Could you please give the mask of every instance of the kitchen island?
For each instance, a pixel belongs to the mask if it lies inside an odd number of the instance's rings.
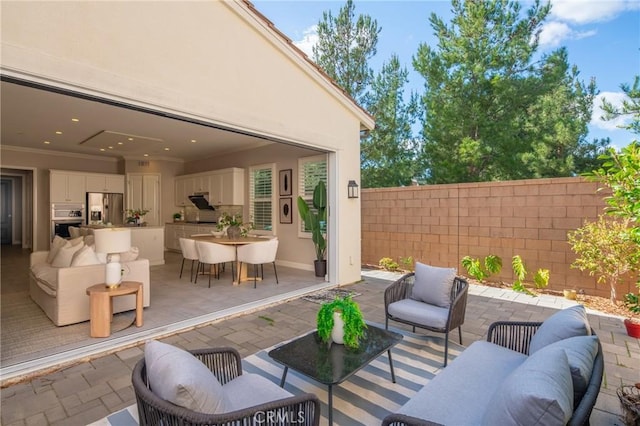
[[[139,258],[144,258],[149,260],[150,265],[160,265],[165,263],[164,258],[164,237],[165,233],[164,226],[121,226],[131,230],[131,246],[139,248]],[[84,225],[83,227],[94,229],[100,229],[107,227],[103,225]]]
[[[172,251],[181,252],[179,241],[179,238],[189,237],[196,234],[211,234],[211,231],[217,231],[216,223],[207,223],[199,222],[199,223],[180,221],[167,223],[165,225],[165,239],[166,249]]]

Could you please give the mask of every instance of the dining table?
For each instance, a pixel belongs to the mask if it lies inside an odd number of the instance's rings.
[[[233,279],[233,285],[238,285],[242,282],[253,280],[254,277],[250,277],[247,275],[248,267],[245,267],[242,271],[240,267],[241,263],[237,259],[237,247],[241,245],[264,242],[269,241],[265,238],[248,236],[236,238],[231,238],[223,236],[207,235],[199,235],[197,236],[190,236],[189,238],[198,241],[202,241],[226,245],[232,245],[236,247],[236,263],[235,267],[236,273]],[[256,280],[260,281],[262,279],[259,275]],[[218,265],[211,265],[212,269]],[[214,273],[211,271],[210,269],[210,273]]]

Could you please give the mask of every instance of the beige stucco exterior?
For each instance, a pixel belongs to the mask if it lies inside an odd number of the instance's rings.
[[[265,148],[265,152],[208,162],[212,170],[221,167],[244,167],[274,161],[278,169],[297,168],[295,155],[313,155],[305,146],[328,153],[330,216],[329,277],[331,282],[344,283],[360,280],[360,201],[347,199],[347,181],[360,178],[359,134],[361,130],[373,127],[373,119],[359,108],[296,50],[247,4],[241,1],[149,2],[60,2],[2,1],[2,73],[13,78],[39,83],[239,130],[298,145],[299,149]],[[279,237],[291,244],[279,257],[293,265],[309,265],[314,256],[311,241],[297,237],[297,209],[293,224],[279,229]],[[155,172],[163,173],[163,217],[168,221],[176,209],[172,204],[174,175],[202,171],[203,164],[176,164],[154,163]],[[33,163],[34,156],[2,149],[2,167],[37,167],[39,194],[44,195],[43,169],[61,168],[59,162],[69,163],[68,170],[78,169],[73,158],[55,161],[56,165]],[[94,171],[121,173],[139,172],[129,161],[106,163],[96,160]],[[46,206],[39,205],[37,215],[44,219]]]

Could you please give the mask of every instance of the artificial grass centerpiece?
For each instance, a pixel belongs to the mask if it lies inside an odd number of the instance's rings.
[[[366,325],[364,321],[363,316],[358,304],[352,300],[351,295],[343,298],[339,297],[330,302],[323,303],[320,308],[317,315],[317,331],[320,338],[323,342],[329,342],[334,324],[333,312],[340,312],[344,325],[344,343],[347,348],[355,349],[359,347],[359,339],[363,336]]]

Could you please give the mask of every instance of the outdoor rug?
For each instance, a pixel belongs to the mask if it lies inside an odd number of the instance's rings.
[[[419,336],[403,331],[404,339],[392,349],[392,354],[396,383],[391,382],[388,359],[386,352],[378,358],[344,382],[333,387],[334,424],[343,426],[380,424],[383,418],[396,410],[436,375],[443,366],[444,338],[437,336]],[[327,425],[327,415],[328,411],[326,387],[289,369],[286,380],[285,389],[294,394],[308,392],[316,394],[321,402],[321,425]],[[247,373],[257,373],[279,385],[284,368],[268,356],[269,348],[243,359],[243,370]],[[92,424],[92,426],[130,426],[137,425],[137,407],[133,405]],[[463,347],[451,341],[449,345],[449,357],[450,361],[462,351]]]
[[[356,297],[362,294],[353,291],[336,288],[324,290],[307,295],[302,297],[304,300],[319,304],[330,302],[339,297],[342,298],[349,296]]]

